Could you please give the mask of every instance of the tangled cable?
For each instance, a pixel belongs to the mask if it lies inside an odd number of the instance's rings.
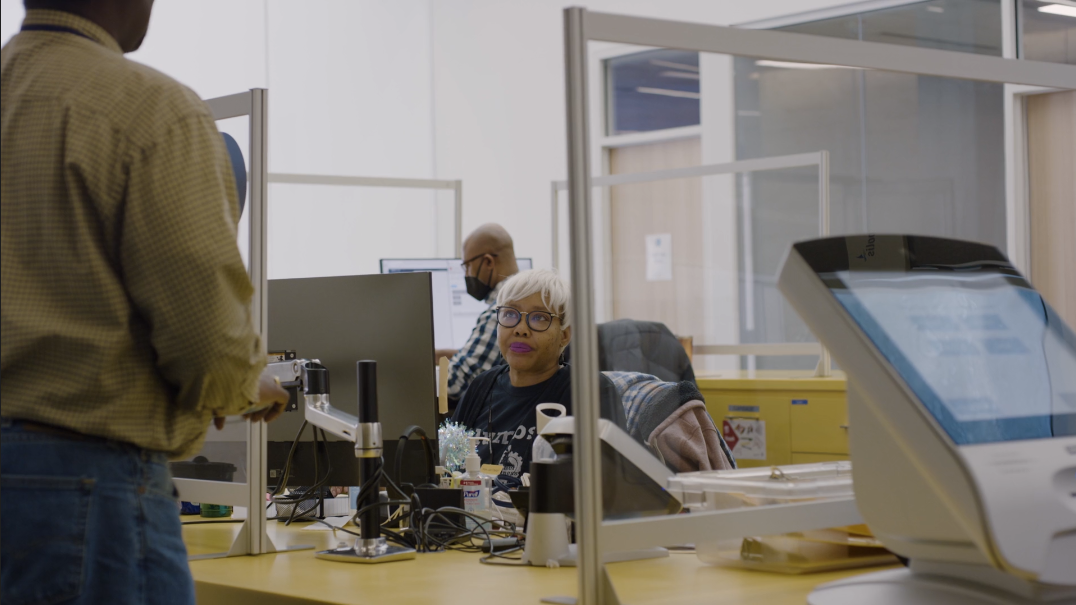
[[[482,563],[509,564],[501,561],[519,561],[520,557],[505,556],[520,550],[523,546],[514,546],[498,553],[493,546],[494,537],[515,537],[522,543],[525,536],[513,523],[490,520],[459,507],[443,507],[436,509],[423,507],[417,493],[407,494],[384,472],[385,466],[382,457],[376,471],[362,483],[355,501],[361,504],[384,481],[396,497],[359,507],[350,518],[351,524],[368,510],[384,506],[408,507],[408,527],[396,531],[383,525],[402,514],[399,509],[383,523],[380,532],[388,541],[423,553],[452,550],[464,552],[483,552],[482,545],[475,542],[484,539],[490,546],[490,553],[481,559]],[[325,474],[310,487],[296,494],[280,497],[288,482],[295,452],[308,422],[304,421],[297,433],[288,454],[280,481],[271,494],[274,500],[281,500],[293,506],[289,515],[270,518],[285,521],[286,526],[296,519],[308,519],[307,514],[313,511],[324,496],[323,491],[332,470],[325,433],[317,427],[313,427],[315,477],[320,477],[320,455],[325,457]],[[360,537],[358,532],[316,518],[312,520],[347,534]],[[300,510],[302,504],[316,498],[313,506]],[[502,527],[495,527],[494,523],[499,523]]]

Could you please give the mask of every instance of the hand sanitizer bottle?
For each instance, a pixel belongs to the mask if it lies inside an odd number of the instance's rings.
[[[484,437],[469,437],[471,452],[465,457],[465,468],[466,472],[459,480],[460,487],[463,491],[465,510],[477,516],[487,520],[491,518],[491,477],[480,472],[481,468],[481,461],[477,453],[477,442],[490,440]],[[477,522],[467,517],[466,524],[469,529],[476,526]]]

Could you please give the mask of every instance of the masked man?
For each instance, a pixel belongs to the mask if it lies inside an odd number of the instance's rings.
[[[518,268],[512,238],[504,228],[499,225],[490,223],[480,226],[467,237],[462,246],[463,264],[468,295],[491,306],[480,314],[469,338],[460,350],[437,350],[436,358],[450,357],[448,384],[449,397],[458,400],[476,376],[503,362],[496,340],[497,320],[493,306],[501,283],[509,277],[518,273]]]

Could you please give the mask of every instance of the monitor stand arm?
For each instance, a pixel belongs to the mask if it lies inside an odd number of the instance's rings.
[[[379,491],[378,480],[383,462],[382,429],[378,421],[376,391],[376,361],[359,361],[358,369],[359,416],[354,416],[333,407],[329,401],[328,370],[318,362],[305,363],[305,417],[308,422],[345,440],[355,443],[355,454],[360,463],[357,486],[361,486],[356,502],[360,524],[360,534],[351,545],[342,542],[337,548],[317,552],[316,556],[323,559],[355,563],[379,563],[416,558],[415,549],[390,544],[380,534]]]

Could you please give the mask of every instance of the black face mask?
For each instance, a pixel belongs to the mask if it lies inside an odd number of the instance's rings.
[[[471,260],[479,260],[480,264],[475,276],[465,276],[465,280],[466,290],[468,294],[477,300],[483,302],[486,300],[493,288],[491,284],[494,270],[493,264],[491,263],[490,272],[490,283],[485,283],[480,280],[481,270],[481,264],[484,264],[484,260],[480,260],[478,256]],[[496,256],[496,254],[491,254],[491,256]]]
[[[465,276],[466,292],[478,301],[485,301],[493,288],[489,284],[481,282],[477,276]]]
[[[478,277],[481,273],[481,264],[475,276],[465,276],[465,282],[467,293],[478,301],[484,302],[489,295],[493,288],[489,283],[483,283]],[[490,282],[492,282],[493,268],[491,265],[490,274]],[[484,261],[479,261],[483,263]]]

